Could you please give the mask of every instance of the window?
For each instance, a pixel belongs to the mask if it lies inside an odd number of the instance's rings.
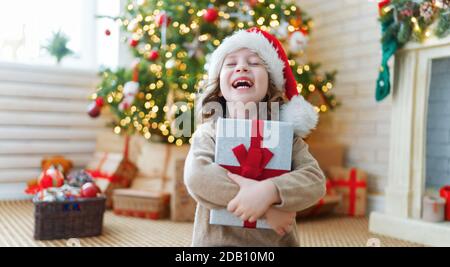
[[[95,18],[98,14],[114,16],[118,15],[120,6],[120,0],[41,0],[37,1],[29,0],[11,0],[0,3],[0,61],[21,63],[35,65],[55,65],[56,61],[43,47],[51,37],[53,33],[60,30],[70,38],[68,46],[75,54],[66,57],[60,64],[65,67],[89,69],[97,69],[99,64],[113,65],[117,64],[118,28],[113,21]],[[104,32],[108,26],[113,34],[106,36]]]
[[[120,29],[118,23],[110,19],[103,18],[99,18],[97,21],[97,65],[101,65],[110,67],[114,67],[118,66],[119,62],[119,47]],[[97,0],[97,15],[110,16],[116,17],[120,15],[120,10],[123,4],[123,1],[117,0]],[[104,35],[106,30],[109,30],[111,34],[108,36]]]

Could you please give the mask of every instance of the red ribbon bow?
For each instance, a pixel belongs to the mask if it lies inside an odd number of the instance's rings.
[[[274,155],[269,149],[262,147],[263,134],[262,133],[263,125],[264,121],[260,120],[252,120],[252,135],[249,149],[247,150],[244,144],[241,144],[233,148],[232,151],[239,163],[239,166],[221,165],[223,167],[233,173],[238,174],[244,177],[260,181],[269,178],[281,175],[289,171],[288,170],[266,169],[265,168]]]
[[[241,166],[241,170],[240,175],[251,179],[260,180],[258,179],[263,172],[264,169],[269,162],[273,156],[273,154],[270,150],[266,148],[256,147],[251,145],[247,152],[246,146],[242,144],[233,148],[233,152],[239,162]]]

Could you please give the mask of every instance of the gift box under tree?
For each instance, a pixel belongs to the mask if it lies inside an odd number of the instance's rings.
[[[106,208],[112,208],[113,204],[112,195],[114,189],[127,188],[131,185],[132,180],[136,177],[138,170],[135,164],[130,161],[128,157],[129,145],[129,137],[126,135],[124,153],[95,152],[93,160],[87,165],[86,171],[91,174],[98,186],[107,198],[106,203]]]
[[[185,160],[176,160],[176,173],[175,180],[173,184],[173,191],[171,197],[171,208],[170,206],[171,214],[171,221],[194,221],[196,207],[196,203],[194,199],[190,196],[184,183],[184,168]]]
[[[367,174],[359,168],[331,167],[327,170],[327,174],[331,181],[332,186],[338,194],[341,194],[342,200],[335,210],[336,213],[349,215],[352,216],[366,216],[367,196]]]
[[[293,129],[292,124],[284,122],[276,121],[232,119],[225,119],[219,118],[217,122],[215,161],[219,165],[233,173],[235,173],[247,178],[254,179],[259,181],[284,174],[291,170],[292,145],[293,137]],[[260,219],[253,223],[247,221],[243,221],[225,209],[210,211],[210,224],[214,224],[236,226],[250,228],[262,228],[269,229],[270,227],[264,219]]]
[[[161,168],[161,172],[154,173],[152,176],[139,176],[133,180],[130,188],[124,189],[116,189],[113,193],[113,209],[115,214],[129,216],[151,219],[160,219],[168,217],[170,212],[170,203],[172,191],[172,182],[167,174],[171,158],[170,147],[169,145],[165,145],[166,153],[163,154],[159,153],[159,168]],[[142,152],[137,161],[141,162],[149,158]]]
[[[170,194],[170,204],[171,220],[176,221],[194,221],[196,203],[194,199],[188,194],[184,184],[183,177],[184,163],[189,150],[189,145],[178,146],[171,144],[163,144],[151,142],[143,138],[139,138],[137,143],[140,148],[140,153],[136,161],[139,171],[138,176],[134,179],[131,187],[137,189],[162,190]],[[164,183],[165,187],[160,185]]]
[[[169,217],[170,213],[170,205],[171,195],[170,191],[171,183],[165,179],[152,179],[140,177],[133,180],[132,186],[130,188],[122,189],[115,189],[112,194],[113,202],[113,210],[115,214],[120,215],[150,219],[156,220],[157,219],[161,219]]]
[[[113,191],[114,209],[114,213],[118,215],[122,215],[136,217],[151,219],[160,219],[169,217],[170,213],[170,194],[160,191],[139,190],[133,189],[117,189]]]
[[[136,137],[133,143],[133,147],[139,147],[133,150],[136,152],[136,164],[139,170],[138,177],[152,178],[161,180],[161,177],[166,177],[168,181],[174,181],[178,170],[175,163],[179,160],[185,160],[189,151],[190,147],[188,144],[178,146],[174,144],[167,144],[151,142],[142,137]]]

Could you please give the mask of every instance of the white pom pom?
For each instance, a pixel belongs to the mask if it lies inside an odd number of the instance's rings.
[[[293,32],[289,39],[289,50],[294,53],[299,53],[305,49],[308,43],[309,39],[309,37],[300,31],[296,31],[294,32]]]
[[[280,120],[293,123],[294,128],[294,132],[299,136],[303,138],[307,136],[316,126],[318,122],[318,114],[315,110],[313,106],[308,102],[300,95],[291,98],[290,102],[287,103],[281,106]]]
[[[126,83],[125,82],[123,93],[123,99],[119,105],[118,109],[122,111],[129,108],[133,102],[135,97],[139,90],[139,83],[134,81],[130,81]]]

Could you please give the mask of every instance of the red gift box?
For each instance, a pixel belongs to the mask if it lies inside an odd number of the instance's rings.
[[[442,187],[440,190],[440,196],[445,199],[446,202],[445,207],[445,220],[450,221],[450,185],[449,185]]]

